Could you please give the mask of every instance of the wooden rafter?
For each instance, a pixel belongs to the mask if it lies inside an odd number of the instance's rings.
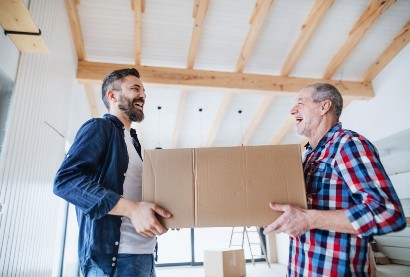
[[[93,85],[89,84],[84,84],[85,88],[89,106],[90,112],[93,118],[99,117],[95,96],[94,94]]]
[[[277,95],[294,95],[304,86],[319,82],[326,82],[334,85],[343,87],[341,93],[346,96],[350,96],[357,99],[368,99],[374,96],[373,88],[370,82],[343,81],[319,79],[264,75],[200,70],[139,66],[138,68],[145,83],[173,85],[177,86],[192,87],[204,87],[216,89],[220,91],[235,92],[263,93]],[[95,62],[79,61],[77,71],[77,78],[80,83],[88,83],[101,84],[102,79],[111,71],[124,68],[134,67],[135,65],[101,63]]]
[[[225,93],[220,107],[219,109],[212,128],[204,146],[205,147],[211,147],[214,143],[217,134],[219,130],[227,109],[231,102],[233,95],[234,94],[229,93]]]
[[[389,46],[373,64],[364,75],[361,80],[368,81],[372,81],[375,77],[409,42],[410,40],[410,21],[405,25]]]
[[[316,0],[316,1],[307,18],[302,26],[301,32],[297,40],[292,49],[288,55],[283,67],[281,76],[288,76],[298,61],[310,40],[312,36],[333,4],[335,0]]]
[[[0,24],[5,31],[14,32],[19,32],[34,33],[37,35],[7,33],[7,35],[13,42],[17,49],[18,49],[22,52],[43,53],[49,53],[49,50],[41,34],[40,29],[36,25],[28,9],[22,0],[0,0]]]
[[[194,9],[193,13],[195,20],[192,36],[189,52],[188,56],[187,67],[188,69],[192,69],[194,65],[196,58],[199,46],[200,38],[205,16],[208,8],[209,0],[197,0],[199,1],[195,1]]]
[[[295,124],[295,120],[293,116],[290,116],[285,122],[279,130],[275,135],[271,143],[272,145],[276,145],[281,143],[281,142],[285,137],[294,125]]]
[[[176,120],[173,137],[171,148],[176,148],[178,144],[180,133],[180,131],[184,113],[187,94],[185,91],[183,91],[180,96],[179,105]]]
[[[369,6],[356,23],[352,30],[351,30],[347,39],[337,53],[333,58],[325,70],[323,77],[325,79],[330,79],[344,62],[349,55],[356,46],[360,41],[369,29],[374,23],[396,0],[387,0],[381,1],[373,0]]]
[[[144,9],[144,0],[132,0],[132,9],[134,10],[134,14],[135,34],[135,64],[140,66],[141,62],[141,51],[142,31],[142,13]]]
[[[249,30],[236,65],[236,72],[243,72],[246,62],[250,55],[258,35],[261,28],[262,27],[269,10],[273,0],[265,0],[263,1],[259,0],[256,4],[250,20],[251,26]]]
[[[265,118],[267,113],[272,105],[273,101],[274,103],[275,96],[270,95],[266,95],[264,100],[262,106],[259,108],[257,113],[252,120],[252,121],[248,128],[245,132],[241,141],[241,144],[246,145],[248,145],[249,142],[254,135],[254,134],[256,130],[259,126],[264,118]]]
[[[76,0],[65,0],[66,9],[67,11],[70,24],[76,50],[79,62],[86,59],[85,49],[82,32],[81,29],[79,17],[76,4]]]

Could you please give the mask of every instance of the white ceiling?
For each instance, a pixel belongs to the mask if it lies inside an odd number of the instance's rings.
[[[280,135],[286,125],[294,96],[288,94],[278,95],[237,91],[230,94],[215,89],[178,87],[145,83],[147,98],[145,109],[146,119],[137,129],[146,149],[158,147],[173,148],[211,146],[258,145],[276,143],[300,143],[304,138],[297,136],[293,127],[285,131],[282,140]],[[192,16],[195,0],[145,0],[145,8],[142,17],[141,65],[177,68],[187,68],[187,62],[195,20]],[[130,1],[92,0],[81,0],[77,6],[85,47],[86,61],[90,61],[130,65],[135,63],[135,37],[134,14]],[[251,25],[249,21],[255,6],[256,0],[210,0],[203,24],[199,46],[193,69],[225,72],[235,72],[236,65]],[[245,66],[244,73],[280,76],[287,57],[299,37],[304,23],[314,5],[315,0],[273,0]],[[346,40],[361,15],[365,12],[372,1],[336,0],[313,35],[289,76],[321,79],[327,66]],[[332,79],[344,81],[360,81],[364,74],[390,44],[410,18],[410,1],[398,0],[378,19],[334,74]],[[107,111],[101,101],[99,86],[93,86],[100,117]],[[261,116],[260,111],[266,106],[266,113]],[[338,88],[343,92],[343,85]]]

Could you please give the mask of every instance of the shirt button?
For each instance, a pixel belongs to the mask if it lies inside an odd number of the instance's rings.
[[[115,245],[119,245],[119,242],[117,241],[116,240]]]
[[[122,220],[125,218],[123,217],[119,218]]]
[[[116,259],[116,257],[113,257],[112,260],[115,261]]]
[[[126,173],[124,173],[124,176],[126,176]]]
[[[115,263],[112,263],[112,267],[116,266],[115,265]]]

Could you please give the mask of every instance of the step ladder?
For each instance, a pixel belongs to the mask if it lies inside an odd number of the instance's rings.
[[[267,264],[269,268],[270,267],[270,263],[267,257],[266,246],[265,248],[264,240],[263,240],[261,232],[260,227],[232,227],[231,235],[230,239],[229,248],[234,247],[239,247],[243,249],[244,249],[245,234],[246,236],[251,256],[251,261],[254,266],[255,264],[255,257],[266,259],[265,260]],[[252,245],[259,245],[262,251],[262,255],[254,254],[253,255]],[[250,241],[249,237],[249,233],[257,233],[258,235],[259,241],[256,242]],[[237,237],[240,235],[241,239],[240,245],[239,243],[234,244],[235,237]]]

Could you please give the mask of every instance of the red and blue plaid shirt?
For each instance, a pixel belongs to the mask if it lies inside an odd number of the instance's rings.
[[[332,127],[314,148],[308,146],[303,161],[307,198],[309,209],[326,210],[343,210],[358,235],[318,229],[313,229],[299,236],[290,239],[290,246],[288,276],[369,276],[370,268],[368,253],[368,241],[375,235],[380,235],[405,228],[405,219],[401,205],[393,186],[382,165],[375,147],[364,137],[354,132],[342,129],[341,122]]]

